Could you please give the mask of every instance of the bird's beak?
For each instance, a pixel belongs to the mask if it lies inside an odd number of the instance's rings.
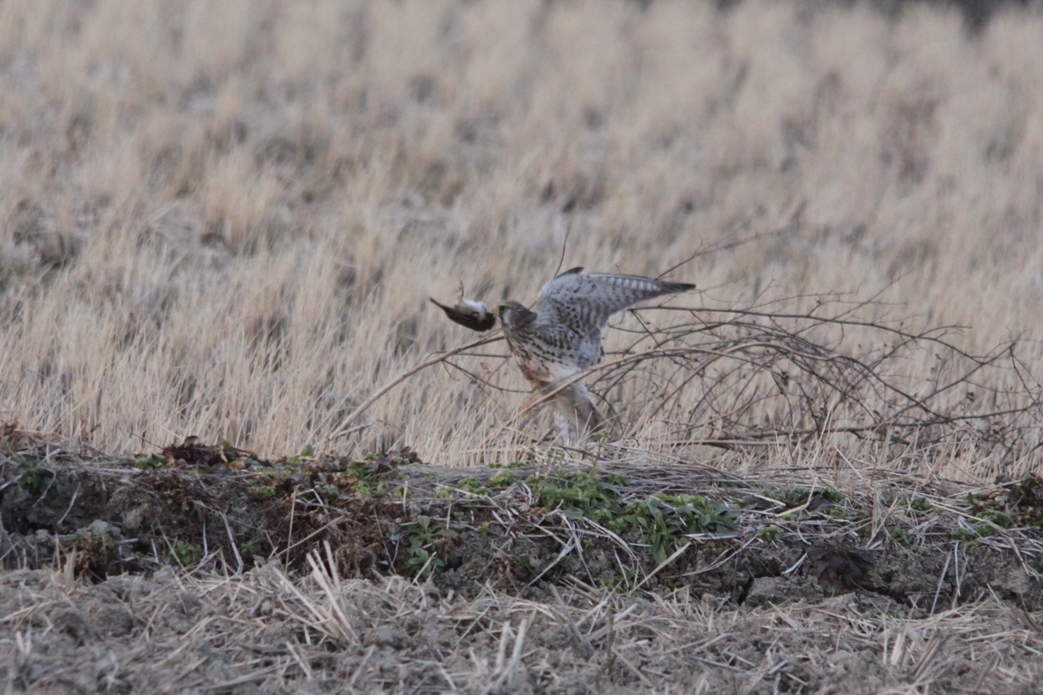
[[[497,304],[491,309],[491,313],[495,316],[500,316],[502,312],[503,308],[503,304]]]

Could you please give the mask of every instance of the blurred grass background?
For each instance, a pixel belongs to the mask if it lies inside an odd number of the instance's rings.
[[[867,4],[620,2],[307,1],[142,2],[10,0],[0,4],[0,418],[114,449],[152,449],[191,434],[279,455],[315,446],[340,451],[406,444],[445,466],[519,454],[482,450],[489,429],[510,417],[524,395],[490,396],[449,370],[426,370],[376,404],[349,437],[332,438],[343,418],[373,391],[427,355],[473,338],[426,303],[428,294],[451,300],[462,282],[468,297],[530,301],[558,266],[567,235],[564,266],[655,275],[700,250],[775,230],[756,242],[700,257],[671,275],[701,288],[689,305],[728,307],[785,299],[774,307],[808,311],[819,293],[882,301],[876,312],[922,325],[964,324],[960,346],[980,352],[1019,335],[1022,359],[1039,362],[1043,290],[1043,14],[1012,5],[976,24],[954,6],[899,3],[885,13]],[[474,364],[475,371],[524,391],[521,375],[491,356]],[[908,365],[912,376],[928,374],[927,363]]]

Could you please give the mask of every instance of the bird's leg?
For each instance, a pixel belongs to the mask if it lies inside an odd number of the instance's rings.
[[[585,434],[590,434],[598,431],[605,426],[606,420],[594,403],[586,386],[581,382],[577,381],[570,385],[562,391],[561,395],[572,413],[577,426]]]
[[[560,436],[567,442],[580,442],[590,434],[603,428],[607,421],[594,404],[585,385],[578,381],[562,387],[559,383],[548,383],[531,379],[535,393],[522,406],[519,412],[524,413],[546,402],[552,410],[556,428]]]

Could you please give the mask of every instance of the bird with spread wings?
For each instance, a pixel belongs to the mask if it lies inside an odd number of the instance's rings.
[[[559,431],[571,438],[581,433],[595,430],[604,425],[605,419],[593,402],[586,387],[579,379],[582,372],[598,363],[603,355],[602,343],[610,316],[647,300],[694,289],[694,285],[637,276],[600,273],[583,273],[583,268],[573,268],[560,274],[545,284],[539,293],[534,312],[514,300],[497,304],[491,311],[482,302],[462,299],[454,306],[447,306],[432,300],[453,321],[476,331],[488,331],[499,320],[510,350],[524,375],[536,391],[538,400],[546,399],[554,409]]]

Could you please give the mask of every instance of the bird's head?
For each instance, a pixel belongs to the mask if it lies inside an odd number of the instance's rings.
[[[508,327],[516,325],[529,319],[529,317],[535,317],[534,313],[529,311],[525,306],[515,301],[504,301],[494,306],[491,311],[500,320],[502,324]]]

